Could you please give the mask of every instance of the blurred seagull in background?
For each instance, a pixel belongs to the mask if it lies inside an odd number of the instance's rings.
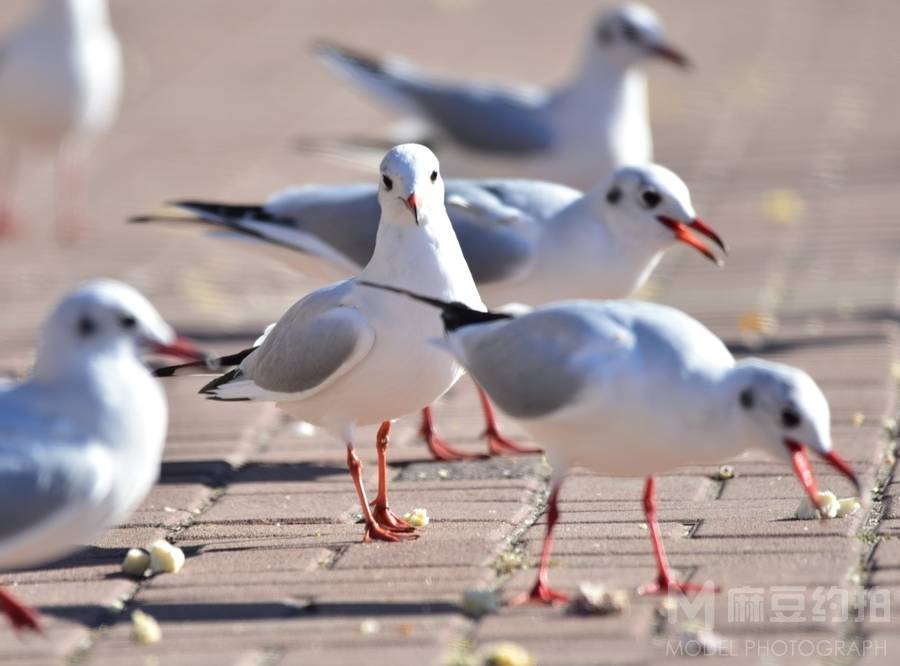
[[[483,300],[492,308],[515,302],[532,306],[567,298],[625,298],[645,283],[666,250],[679,242],[690,246],[716,263],[720,262],[697,234],[709,238],[724,251],[724,241],[695,214],[687,186],[675,173],[658,165],[620,167],[608,180],[584,195],[566,186],[527,180],[449,180],[446,189],[446,201],[456,235]],[[294,188],[276,195],[264,206],[235,206],[211,202],[185,201],[173,204],[196,218],[142,216],[137,221],[166,220],[178,228],[192,223],[250,241],[249,247],[280,258],[306,274],[318,277],[356,275],[371,258],[378,229],[378,194],[376,186],[350,185],[342,186]],[[490,453],[525,453],[535,450],[518,446],[500,434],[488,399],[482,394]],[[449,447],[435,432],[430,410],[423,414],[423,436],[436,459],[451,460],[473,456]]]
[[[56,152],[56,197],[58,233],[64,238],[73,239],[79,232],[81,170],[88,139],[111,126],[118,111],[122,84],[122,68],[119,42],[110,24],[107,0],[44,0],[32,18],[7,37],[0,47],[0,196],[0,233],[14,231],[15,224],[12,194],[16,168],[21,153],[28,149],[48,149]]]
[[[658,571],[656,579],[638,590],[642,593],[694,592],[703,589],[699,584],[677,581],[670,570],[656,518],[655,475],[682,465],[714,463],[753,448],[790,463],[814,506],[820,506],[817,484],[806,451],[813,451],[850,480],[859,494],[860,484],[848,463],[832,448],[829,403],[814,381],[799,368],[752,358],[736,362],[720,339],[684,312],[665,306],[634,301],[573,301],[550,304],[520,316],[472,310],[459,303],[447,303],[392,287],[364,282],[368,286],[394,291],[440,308],[446,332],[445,345],[503,412],[518,420],[546,449],[555,475],[548,508],[548,523],[537,581],[531,591],[513,602],[562,602],[567,596],[551,588],[547,580],[553,530],[559,516],[558,499],[562,476],[572,465],[582,465],[608,475],[646,476],[643,502]]]
[[[646,78],[639,66],[649,58],[661,58],[679,66],[687,66],[687,59],[669,43],[657,15],[640,4],[627,4],[604,13],[592,29],[580,68],[571,80],[550,91],[522,85],[493,85],[442,80],[399,58],[372,56],[331,43],[321,42],[315,50],[326,65],[396,111],[428,129],[415,139],[439,147],[446,169],[471,174],[478,163],[492,157],[499,160],[478,170],[478,175],[496,175],[500,171],[561,182],[584,190],[622,164],[641,164],[652,161]],[[310,142],[309,150],[353,161],[367,151],[337,142]]]
[[[218,360],[223,367],[237,366],[203,387],[200,392],[213,400],[273,400],[289,414],[327,429],[347,445],[347,460],[366,525],[364,540],[396,541],[410,536],[411,526],[390,510],[387,495],[386,455],[391,421],[432,403],[452,387],[464,371],[452,358],[426,342],[441,333],[441,325],[430,307],[359,286],[358,281],[364,279],[420,290],[437,298],[461,301],[474,308],[484,308],[444,207],[444,186],[436,156],[425,146],[408,144],[392,148],[383,159],[379,178],[378,201],[382,210],[374,253],[358,277],[326,286],[303,297],[250,349]],[[361,477],[361,464],[354,450],[354,427],[381,422],[377,440],[380,489],[370,509]],[[158,370],[158,375],[195,374],[198,368],[191,364]]]
[[[177,336],[149,302],[134,289],[120,282],[101,280],[84,284],[64,298],[44,324],[32,377],[20,383],[0,384],[0,570],[10,570],[44,563],[77,548],[105,528],[121,523],[142,501],[158,477],[167,424],[167,404],[161,387],[137,356],[144,352],[164,354],[196,361],[205,358],[187,342]],[[39,615],[0,587],[0,607],[16,629],[41,630]]]

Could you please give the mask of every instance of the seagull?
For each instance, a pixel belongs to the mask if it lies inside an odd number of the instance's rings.
[[[515,599],[513,603],[565,601],[567,595],[549,586],[548,572],[553,530],[559,516],[558,497],[564,471],[577,464],[616,476],[646,476],[643,504],[658,570],[656,579],[640,588],[639,593],[697,592],[702,586],[676,580],[670,570],[656,518],[655,475],[682,465],[715,463],[753,448],[790,464],[814,505],[820,506],[816,479],[807,452],[812,451],[853,482],[858,494],[861,487],[850,465],[832,448],[829,403],[812,378],[799,368],[755,358],[736,361],[721,340],[699,322],[675,308],[637,301],[565,301],[546,305],[519,316],[477,310],[367,280],[366,285],[399,293],[440,308],[446,336],[441,342],[485,390],[494,403],[545,446],[555,474],[549,501],[547,528],[537,580],[531,591]]]
[[[347,460],[365,522],[364,540],[396,541],[410,536],[411,526],[390,511],[387,494],[386,457],[391,421],[430,404],[446,392],[460,378],[463,369],[449,356],[431,346],[426,340],[442,333],[440,323],[429,307],[359,286],[359,280],[371,280],[422,291],[435,297],[463,302],[474,308],[484,308],[444,207],[444,186],[437,159],[428,148],[413,143],[393,147],[382,160],[377,198],[382,210],[374,252],[358,277],[328,285],[303,297],[269,328],[257,346],[218,360],[222,366],[234,368],[205,385],[200,392],[213,400],[272,400],[290,415],[326,429],[346,443]],[[371,509],[361,479],[361,464],[354,450],[355,426],[381,423],[377,439],[379,490]],[[196,364],[164,368],[158,375],[194,373]]]
[[[50,149],[56,152],[57,186],[57,214],[59,230],[64,237],[76,234],[77,202],[80,186],[78,171],[90,138],[109,129],[117,114],[122,88],[122,62],[119,42],[110,24],[107,0],[44,0],[31,18],[8,36],[0,46],[0,194],[0,231],[11,232],[15,229],[11,197],[12,183],[20,153],[27,149]]]
[[[580,68],[571,79],[552,91],[519,84],[496,85],[441,79],[396,56],[380,58],[327,42],[317,44],[316,52],[326,66],[390,107],[428,129],[427,142],[439,145],[450,168],[459,162],[473,168],[477,162],[494,158],[485,175],[495,175],[501,163],[507,170],[512,164],[522,175],[546,177],[583,189],[622,164],[651,162],[652,156],[646,80],[639,66],[649,58],[661,58],[682,67],[689,65],[686,57],[669,43],[658,17],[648,8],[638,4],[627,4],[603,13],[591,31]],[[353,148],[325,144],[309,146],[316,152],[328,153],[354,161]]]
[[[625,298],[644,284],[666,251],[677,243],[686,244],[718,264],[719,260],[696,234],[704,235],[725,251],[724,241],[696,215],[687,186],[676,174],[660,165],[620,167],[611,177],[585,194],[566,186],[540,181],[514,180],[448,180],[444,197],[455,231],[482,298],[491,308],[516,303],[532,306],[567,298]],[[265,205],[237,206],[213,202],[183,201],[173,204],[196,218],[141,216],[134,221],[165,220],[178,226],[197,225],[250,241],[249,247],[288,262],[292,267],[314,277],[356,275],[372,255],[378,224],[378,193],[375,186],[355,185],[293,188],[275,195]],[[535,449],[519,446],[500,434],[490,403],[481,391],[481,401],[486,420],[485,434],[491,454],[531,452]],[[423,413],[422,434],[434,457],[443,460],[461,460],[472,455],[452,448],[436,435],[430,409]]]
[[[162,389],[137,356],[145,351],[198,361],[204,358],[191,344],[180,338],[141,294],[126,284],[109,280],[97,280],[82,285],[65,297],[48,318],[42,332],[32,377],[20,383],[0,383],[0,569],[9,570],[43,563],[63,555],[106,528],[121,523],[145,497],[158,476],[167,425],[167,407]],[[0,587],[0,607],[16,629],[42,631],[38,614]]]

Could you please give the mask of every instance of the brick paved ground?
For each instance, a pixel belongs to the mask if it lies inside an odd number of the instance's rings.
[[[714,579],[727,588],[761,588],[767,603],[780,593],[771,586],[802,585],[806,611],[801,622],[729,622],[725,593],[711,607],[738,662],[806,662],[810,647],[879,645],[862,663],[897,663],[899,621],[822,621],[816,586],[890,594],[900,609],[900,505],[883,420],[896,412],[898,283],[896,84],[900,71],[900,51],[894,35],[900,11],[896,2],[743,1],[653,2],[698,66],[687,75],[656,66],[651,77],[657,156],[690,182],[699,212],[727,237],[733,254],[718,274],[686,250],[666,259],[647,294],[698,315],[743,354],[751,350],[804,367],[819,381],[832,403],[835,440],[878,499],[857,517],[818,523],[789,520],[802,492],[785,466],[758,460],[738,460],[735,480],[713,481],[710,467],[687,467],[660,480],[660,511],[673,567],[695,580]],[[679,631],[655,615],[656,600],[635,599],[625,615],[582,619],[559,609],[509,609],[475,622],[457,606],[464,588],[495,585],[505,599],[530,583],[534,570],[502,571],[492,565],[500,553],[519,552],[530,565],[540,545],[545,484],[539,462],[528,459],[454,465],[428,463],[411,420],[395,428],[395,506],[427,506],[434,521],[415,543],[362,545],[341,446],[324,435],[302,437],[268,407],[205,403],[193,395],[196,381],[171,382],[172,426],[160,483],[130,522],[62,563],[0,578],[41,609],[48,621],[48,638],[20,640],[0,628],[0,662],[28,665],[65,661],[82,664],[434,664],[497,639],[520,642],[543,664],[643,663],[674,659],[665,646]],[[362,46],[391,47],[444,71],[551,81],[566,71],[597,3],[452,0],[382,3],[207,0],[113,3],[116,22],[125,38],[129,79],[126,109],[114,135],[98,146],[91,184],[93,233],[79,248],[59,248],[49,240],[48,173],[40,164],[25,169],[20,198],[30,226],[24,238],[0,246],[2,304],[0,371],[22,372],[31,361],[34,329],[48,305],[78,277],[116,275],[145,290],[173,322],[224,350],[243,344],[308,286],[275,264],[249,267],[238,250],[208,240],[123,226],[123,218],[179,194],[252,200],[290,181],[340,181],[356,175],[292,152],[291,138],[303,134],[341,135],[387,118],[330,78],[306,53],[310,38],[328,34]],[[641,482],[580,474],[566,484],[552,576],[564,588],[586,580],[631,587],[653,575],[653,561],[638,501]],[[137,583],[117,573],[125,549],[169,535],[189,554],[184,572]],[[443,429],[457,443],[478,448],[473,394],[461,385],[439,409]],[[138,647],[129,638],[128,610],[142,608],[160,620],[165,638],[155,647]],[[764,341],[750,339],[738,322],[749,312],[770,315],[779,325]],[[4,25],[22,13],[25,0],[6,1],[0,13]],[[821,469],[822,485],[846,492],[846,485]],[[378,632],[361,631],[367,618],[378,618]],[[125,600],[125,613],[107,609],[117,599]]]

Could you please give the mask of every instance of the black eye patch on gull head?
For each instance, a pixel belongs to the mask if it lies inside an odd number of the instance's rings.
[[[382,176],[382,181],[385,187],[388,191],[392,190],[393,185],[393,181],[392,180],[389,176],[385,175]]]
[[[612,187],[608,192],[606,197],[607,202],[614,205],[621,199],[622,195],[622,191],[617,187]]]
[[[438,173],[435,169],[431,174],[430,179],[432,183],[435,183],[438,177]]]
[[[740,393],[739,400],[742,407],[746,409],[753,409],[755,402],[755,398],[752,389],[745,389]]]
[[[625,40],[634,43],[641,42],[641,34],[637,27],[630,23],[624,22],[622,26],[622,33]]]
[[[77,327],[77,332],[80,337],[88,337],[97,331],[97,324],[89,317],[85,315],[78,320]]]
[[[597,27],[595,35],[598,43],[605,45],[610,44],[615,40],[614,32],[610,26],[606,24],[602,24]]]
[[[643,206],[649,209],[656,208],[662,200],[662,196],[656,191],[648,189],[644,191],[640,194],[640,199]]]
[[[800,424],[802,420],[800,415],[794,407],[787,407],[782,410],[780,418],[782,426],[787,429],[791,429],[796,427]]]
[[[120,324],[124,330],[129,330],[134,329],[137,325],[137,321],[135,317],[131,315],[124,315],[120,317]]]

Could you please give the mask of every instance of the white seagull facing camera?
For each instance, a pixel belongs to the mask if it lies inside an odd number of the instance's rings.
[[[12,198],[12,183],[20,154],[29,149],[49,149],[56,152],[57,182],[56,200],[59,233],[73,237],[77,232],[80,180],[78,173],[89,139],[110,127],[118,111],[122,84],[122,66],[119,42],[110,24],[107,0],[44,0],[31,19],[5,38],[0,47],[0,225],[0,231],[12,231],[15,227]]]
[[[550,603],[565,600],[566,595],[551,588],[547,579],[553,529],[559,514],[557,503],[563,473],[577,464],[611,475],[647,477],[643,501],[658,570],[657,579],[640,589],[640,593],[694,592],[702,586],[676,580],[670,571],[656,518],[654,476],[681,465],[715,463],[753,448],[790,463],[813,504],[820,506],[816,481],[806,451],[811,450],[852,481],[859,493],[859,483],[849,464],[832,448],[829,403],[814,381],[799,368],[752,358],[737,362],[718,337],[684,312],[665,306],[634,301],[572,301],[550,304],[518,316],[472,310],[461,304],[441,302],[389,286],[365,283],[440,307],[449,349],[503,412],[516,419],[546,448],[555,476],[549,503],[548,524],[537,581],[531,591],[514,600]]]
[[[584,195],[568,187],[537,181],[515,180],[448,180],[445,197],[453,226],[482,298],[492,308],[513,302],[535,306],[551,301],[577,297],[600,299],[625,297],[643,285],[666,251],[678,242],[689,245],[713,261],[719,262],[695,232],[712,239],[724,251],[724,242],[695,213],[687,186],[676,174],[658,165],[621,167],[603,183]],[[166,220],[181,228],[191,224],[250,241],[249,248],[276,256],[308,275],[356,275],[371,258],[378,229],[378,190],[373,184],[298,188],[276,196],[263,206],[236,206],[212,202],[186,201],[174,204],[198,217],[190,218],[144,216],[136,221]],[[500,435],[488,400],[482,396],[487,425],[485,432],[491,453],[529,452]],[[472,456],[452,449],[435,434],[430,410],[425,410],[422,434],[436,459],[453,460]]]
[[[622,164],[652,161],[646,79],[639,66],[649,58],[662,58],[682,67],[688,65],[685,57],[669,44],[659,19],[647,6],[627,4],[603,13],[591,30],[581,66],[571,80],[551,91],[523,85],[492,85],[440,79],[397,57],[378,58],[326,42],[315,49],[326,65],[390,107],[426,126],[426,136],[416,138],[438,145],[448,169],[455,170],[464,164],[469,174],[484,160],[483,175],[496,175],[499,164],[507,174],[512,167],[518,175],[547,178],[584,189]],[[313,142],[310,149],[354,160],[353,146]],[[499,158],[493,165],[487,158]]]
[[[197,360],[204,357],[174,332],[147,300],[133,288],[119,282],[101,280],[84,284],[64,298],[44,324],[32,377],[22,382],[0,385],[0,569],[9,570],[42,564],[75,549],[100,531],[123,521],[143,500],[158,476],[167,425],[167,408],[163,390],[137,356],[144,351]],[[39,615],[0,587],[0,607],[17,629],[41,630]]]
[[[252,349],[220,360],[223,366],[238,365],[200,390],[214,400],[272,400],[291,415],[327,429],[346,443],[348,462],[366,524],[365,538],[392,541],[407,537],[411,527],[388,508],[385,459],[390,421],[429,405],[448,390],[463,373],[455,360],[426,342],[441,332],[440,322],[430,307],[359,286],[358,279],[371,280],[422,291],[437,298],[457,300],[476,308],[484,308],[444,207],[444,187],[437,158],[426,147],[409,143],[392,148],[382,161],[378,197],[382,212],[374,254],[359,276],[314,291],[293,305]],[[353,447],[355,426],[382,423],[377,442],[380,478],[378,494],[371,510],[362,485],[361,466]],[[160,371],[161,376],[195,371],[191,364]]]

